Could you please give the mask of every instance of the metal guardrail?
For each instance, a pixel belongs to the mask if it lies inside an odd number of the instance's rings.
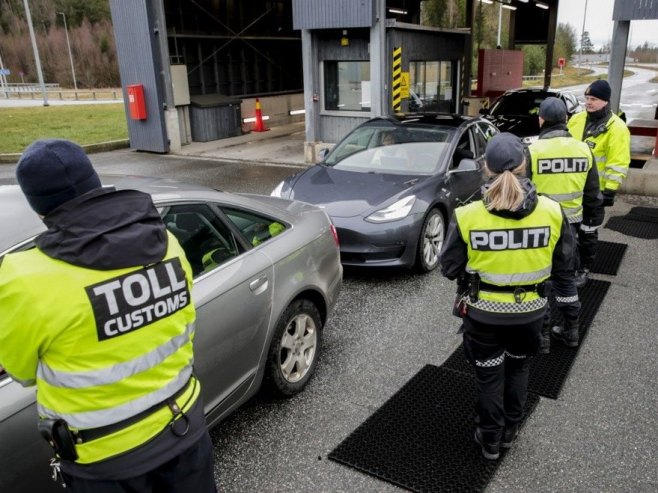
[[[36,84],[26,83],[9,83],[1,85],[0,90],[3,92],[18,93],[22,93],[41,92],[42,89],[40,85]],[[54,89],[59,89],[59,83],[48,83],[44,84],[47,91]]]
[[[541,75],[536,75],[522,76],[522,79],[525,80],[539,80],[544,79],[544,75],[543,74]],[[562,77],[565,75],[563,74],[552,74],[552,77]]]
[[[59,90],[59,84],[45,84],[48,99],[64,101],[72,101],[123,100],[123,95],[121,89],[77,90]],[[0,95],[6,99],[39,99],[42,94],[42,90],[41,86],[32,84],[15,84],[10,87],[4,86],[0,88]]]

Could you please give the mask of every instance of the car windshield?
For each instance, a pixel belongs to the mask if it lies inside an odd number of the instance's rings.
[[[435,174],[456,132],[454,128],[428,125],[418,125],[409,127],[369,126],[357,128],[335,147],[323,164],[336,168],[350,171],[395,174],[424,175]]]
[[[526,116],[537,116],[539,111],[539,106],[546,96],[541,96],[534,93],[517,93],[503,96],[495,103],[491,110],[491,114],[495,116],[505,115]]]

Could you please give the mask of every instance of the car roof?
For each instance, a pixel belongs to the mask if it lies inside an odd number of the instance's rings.
[[[479,117],[475,117],[463,115],[447,113],[425,112],[415,112],[411,113],[402,113],[372,118],[359,126],[375,126],[381,124],[382,126],[399,125],[403,126],[410,123],[453,127],[455,128],[472,121],[479,119]]]
[[[261,205],[260,209],[273,213],[275,208],[279,217],[292,222],[294,212],[289,206],[289,201],[272,197],[246,194],[235,194],[218,191],[208,187],[177,181],[173,179],[126,175],[112,175],[104,174],[99,176],[104,186],[113,186],[119,189],[134,189],[150,194],[158,206],[177,201],[218,201],[238,207],[244,207],[255,210],[255,200]],[[0,179],[0,224],[4,233],[0,236],[0,253],[15,245],[21,238],[31,238],[45,230],[45,225],[36,213],[30,207],[14,178]]]
[[[555,89],[547,88],[549,89],[537,88],[519,88],[515,89],[511,89],[504,92],[500,97],[507,95],[513,94],[517,94],[538,93],[543,95],[552,96],[563,95],[562,91]]]

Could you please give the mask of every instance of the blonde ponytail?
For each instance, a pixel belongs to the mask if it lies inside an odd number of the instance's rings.
[[[516,210],[523,202],[525,195],[524,190],[517,177],[525,173],[525,162],[511,171],[507,170],[497,175],[489,173],[496,177],[484,193],[485,203],[487,210]]]

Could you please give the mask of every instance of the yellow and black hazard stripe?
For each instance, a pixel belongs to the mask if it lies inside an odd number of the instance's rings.
[[[393,61],[392,70],[393,78],[392,105],[395,112],[401,111],[401,94],[402,72],[402,47],[396,47],[393,51]]]

